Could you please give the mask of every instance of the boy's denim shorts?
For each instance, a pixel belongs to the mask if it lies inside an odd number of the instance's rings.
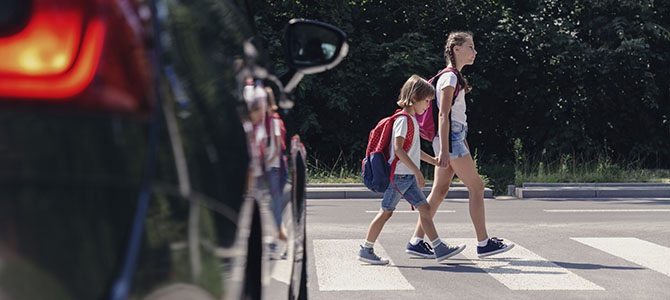
[[[382,202],[382,210],[387,211],[394,211],[401,197],[401,193],[410,204],[416,207],[427,203],[425,196],[422,191],[418,186],[415,176],[408,174],[399,174],[393,176],[393,184],[389,184],[389,186],[386,190]]]
[[[465,144],[465,140],[467,136],[468,126],[460,123],[452,122],[451,127],[451,141],[452,152],[449,153],[451,160],[465,156],[471,154]],[[440,152],[441,145],[439,136],[435,136],[432,144],[435,155],[438,156]]]

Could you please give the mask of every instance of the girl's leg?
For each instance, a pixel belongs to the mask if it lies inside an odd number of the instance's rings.
[[[384,225],[388,219],[392,216],[393,212],[391,211],[385,211],[380,209],[378,213],[369,226],[367,235],[366,236],[366,240],[370,242],[374,243],[378,237]]]
[[[443,201],[447,194],[452,180],[454,176],[454,171],[451,165],[449,168],[443,168],[435,167],[434,177],[435,179],[430,192],[429,196],[427,198],[430,208],[431,218],[433,218],[436,212],[440,205]],[[419,216],[413,237],[419,238],[423,238],[425,232],[421,225],[421,216]]]
[[[456,174],[465,184],[469,192],[469,208],[471,219],[475,228],[476,234],[478,241],[482,241],[488,238],[485,220],[484,193],[484,185],[477,171],[471,155],[467,155],[460,158],[450,160],[450,165],[454,170]]]

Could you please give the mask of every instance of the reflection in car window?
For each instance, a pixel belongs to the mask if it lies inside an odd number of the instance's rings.
[[[158,287],[174,283],[193,284],[217,298],[221,298],[225,289],[223,282],[225,263],[219,253],[233,242],[236,232],[236,212],[242,204],[248,163],[246,137],[237,112],[238,106],[242,104],[236,96],[240,88],[236,80],[233,62],[242,57],[243,43],[251,34],[244,15],[231,1],[177,1],[168,0],[160,2],[165,12],[161,24],[164,31],[161,41],[164,46],[165,76],[171,90],[165,97],[165,115],[167,126],[175,126],[177,136],[162,136],[161,156],[185,160],[188,184],[176,183],[157,171],[157,181],[161,183],[153,191],[145,231],[145,246],[142,251],[136,278],[133,285],[134,295],[141,295]],[[170,143],[173,138],[179,138],[183,154],[175,154]]]

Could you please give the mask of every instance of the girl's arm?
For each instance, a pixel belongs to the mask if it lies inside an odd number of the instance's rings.
[[[451,108],[453,95],[455,88],[451,86],[447,86],[441,90],[440,103],[438,132],[440,137],[440,153],[437,158],[437,162],[439,167],[449,167],[449,146],[450,140],[449,133],[450,121],[448,117]]]
[[[425,151],[421,150],[421,160],[426,162],[432,165],[436,166],[437,164],[437,159],[424,152]]]

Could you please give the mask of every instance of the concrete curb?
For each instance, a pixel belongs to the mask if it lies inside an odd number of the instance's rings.
[[[374,198],[383,198],[383,193],[376,193],[369,190],[362,184],[308,184],[306,189],[307,191],[307,199],[348,199],[355,198],[359,199]],[[470,196],[467,190],[463,184],[452,184],[448,193],[445,199],[466,199]],[[491,189],[486,188],[484,198],[493,198],[493,193]],[[427,184],[422,190],[426,196],[428,196],[432,186]]]
[[[670,184],[662,183],[525,183],[520,187],[510,187],[508,191],[518,198],[666,198],[670,197]]]

